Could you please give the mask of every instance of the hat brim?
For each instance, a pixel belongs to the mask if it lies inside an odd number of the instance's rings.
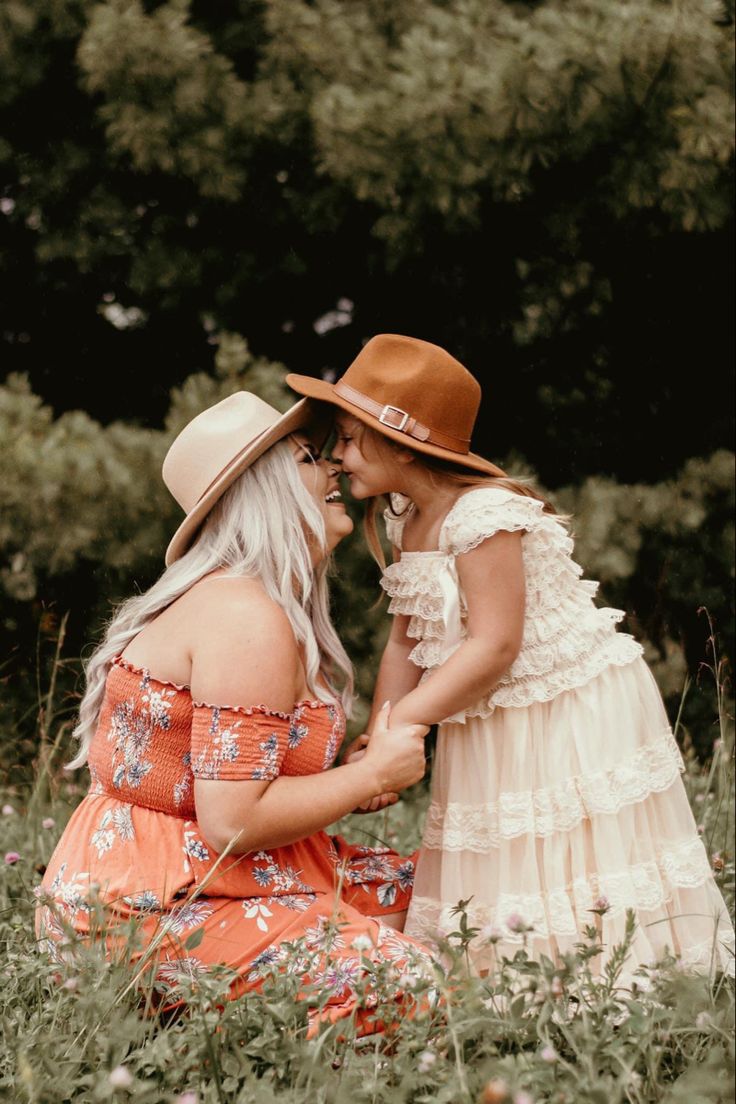
[[[208,513],[236,479],[271,447],[295,431],[314,421],[318,414],[308,398],[303,398],[292,407],[275,423],[247,445],[228,465],[208,488],[177,529],[167,548],[165,562],[168,568],[187,551]]]
[[[410,449],[487,474],[504,477],[506,473],[500,468],[485,458],[471,452],[463,454],[426,442],[422,442],[384,424],[377,418],[345,399],[336,392],[333,384],[312,377],[293,374],[287,374],[286,383],[296,392],[308,398],[338,406],[381,434]]]

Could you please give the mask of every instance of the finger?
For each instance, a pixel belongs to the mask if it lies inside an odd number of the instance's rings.
[[[429,733],[429,727],[423,724],[414,724],[409,727],[409,731],[412,736],[417,736],[423,739]]]

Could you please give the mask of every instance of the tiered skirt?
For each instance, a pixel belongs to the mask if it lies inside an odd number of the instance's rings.
[[[471,961],[478,973],[489,968],[498,955],[513,954],[524,939],[531,953],[555,958],[574,947],[586,925],[595,925],[604,950],[595,962],[601,970],[615,945],[623,941],[627,908],[635,911],[639,923],[622,979],[623,984],[638,966],[652,964],[670,951],[687,966],[734,971],[734,933],[681,779],[682,760],[652,674],[641,658],[622,666],[610,666],[585,685],[523,708],[496,708],[489,717],[469,717],[465,723],[447,723],[440,726],[433,770],[432,790],[406,933],[429,945],[458,926],[452,910],[460,900],[470,900],[467,910],[470,924],[482,930],[469,949]]]

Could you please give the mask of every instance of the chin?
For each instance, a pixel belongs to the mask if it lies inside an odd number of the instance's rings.
[[[350,494],[353,499],[360,501],[372,497],[373,492],[363,486],[359,483],[352,481],[350,484]]]

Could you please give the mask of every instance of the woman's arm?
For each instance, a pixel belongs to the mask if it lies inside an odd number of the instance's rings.
[[[332,823],[388,788],[386,777],[394,777],[393,786],[398,785],[393,768],[386,776],[377,757],[367,754],[358,761],[313,775],[292,777],[282,776],[271,782],[195,780],[195,801],[199,826],[205,839],[219,854],[233,840],[232,853],[236,854],[279,847],[309,836]],[[424,772],[423,740],[418,725],[399,729],[399,736],[406,744],[404,757],[407,768],[405,786],[419,780]],[[416,730],[411,748],[402,733]],[[388,717],[388,707],[379,717],[379,723]]]
[[[521,533],[498,532],[474,549],[457,557],[458,578],[467,604],[467,639],[432,675],[393,705],[392,722],[435,724],[475,703],[494,687],[516,658],[521,646],[524,620],[525,592]]]
[[[372,749],[359,762],[310,776],[280,777],[272,781],[237,781],[195,780],[195,802],[198,824],[206,841],[219,853],[235,838],[234,853],[277,847],[305,837],[323,828],[371,797],[388,789],[403,788],[416,782],[424,774],[424,729],[412,726],[386,728],[387,709],[377,722]],[[223,581],[215,592],[209,587],[208,601],[196,610],[191,683],[193,700],[215,705],[251,707],[257,705],[288,714],[301,694],[301,667],[295,639],[286,615],[252,580]]]

